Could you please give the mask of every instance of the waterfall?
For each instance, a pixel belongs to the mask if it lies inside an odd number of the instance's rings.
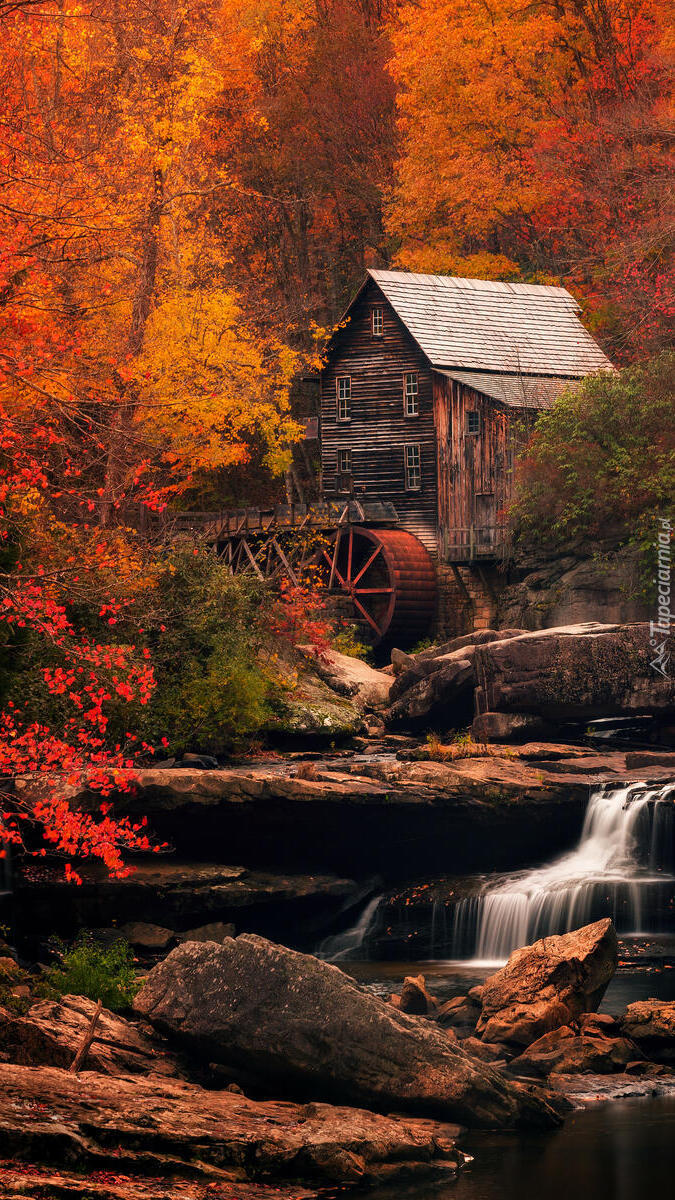
[[[675,784],[671,783],[659,787],[636,783],[625,786],[605,785],[591,794],[579,843],[576,849],[543,867],[508,875],[476,897],[460,902],[455,908],[453,928],[454,954],[465,955],[467,943],[473,942],[476,959],[489,962],[503,962],[513,950],[544,936],[569,931],[604,916],[611,916],[621,934],[656,932],[659,928],[659,904],[666,905],[675,884],[675,857],[674,830]]]
[[[320,944],[315,952],[317,957],[331,962],[354,957],[358,957],[358,953],[367,941],[368,934],[375,923],[375,915],[383,896],[379,895],[369,901],[354,926],[338,934],[327,937]]]

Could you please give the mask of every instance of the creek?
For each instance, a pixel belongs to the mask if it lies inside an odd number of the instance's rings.
[[[324,941],[318,950],[383,998],[398,990],[405,975],[423,973],[429,989],[441,1002],[467,992],[504,962],[512,950],[545,935],[567,931],[604,916],[612,916],[620,934],[620,964],[601,1004],[601,1011],[618,1016],[630,1002],[651,997],[675,1001],[675,930],[673,920],[675,885],[675,784],[653,787],[644,784],[599,787],[591,793],[577,848],[543,866],[479,880],[472,895],[449,904],[439,901],[417,907],[411,923],[427,919],[421,942],[429,947],[429,960],[379,961],[376,956],[400,911],[401,928],[392,932],[399,948],[411,937],[410,898],[397,909],[384,895],[372,897],[351,929]],[[542,1200],[568,1200],[570,1194],[600,1200],[643,1200],[646,1196],[671,1192],[675,1168],[675,1095],[599,1102],[569,1114],[562,1129],[554,1134],[470,1134],[461,1141],[464,1149],[475,1157],[455,1181],[376,1191],[371,1200]]]
[[[474,1134],[463,1139],[464,1150],[475,1155],[475,1161],[464,1169],[456,1182],[381,1190],[370,1194],[370,1200],[543,1200],[569,1200],[570,1195],[585,1200],[638,1200],[671,1194],[675,1172],[675,1097],[628,1100],[596,1105],[571,1113],[560,1131],[552,1135]]]

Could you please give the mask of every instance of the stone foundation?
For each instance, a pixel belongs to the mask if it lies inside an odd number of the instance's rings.
[[[495,624],[500,594],[504,586],[504,578],[494,566],[437,563],[438,599],[437,614],[433,632],[435,638],[446,639],[483,629],[494,628]]]

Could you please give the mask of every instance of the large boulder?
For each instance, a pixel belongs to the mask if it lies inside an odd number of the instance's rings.
[[[438,1115],[478,1126],[551,1125],[559,1120],[549,1098],[528,1092],[506,1081],[487,1065],[469,1058],[441,1029],[422,1017],[409,1016],[365,990],[336,967],[247,933],[222,945],[185,943],[152,970],[135,1002],[137,1011],[208,1059],[223,1064],[243,1081],[273,1093]]]
[[[466,651],[464,657],[471,659],[473,648],[477,645],[504,639],[527,632],[523,629],[498,631],[488,629],[475,631],[455,638],[422,651],[415,655],[405,654],[399,651],[392,651],[392,661],[396,678],[391,688],[390,699],[392,703],[412,686],[440,669],[462,650]]]
[[[408,729],[428,728],[430,720],[440,719],[446,727],[455,724],[465,724],[473,712],[474,670],[474,647],[467,647],[430,661],[428,673],[407,687],[391,705],[386,714],[386,724],[391,728],[402,726]]]
[[[580,625],[551,628],[477,646],[474,650],[474,670],[478,682],[475,694],[476,713],[530,713],[552,722],[563,720],[581,721],[619,714],[657,713],[664,716],[675,711],[675,679],[664,678],[650,666],[654,654],[649,643],[649,626],[645,624],[619,625],[589,623]]]
[[[528,1045],[550,1031],[577,1020],[583,1013],[596,1011],[617,964],[617,937],[612,921],[606,918],[570,933],[547,937],[513,952],[505,966],[487,980],[480,990],[482,1009],[477,1025],[477,1033],[488,1042],[507,1042]]]
[[[675,1001],[661,1001],[654,999],[642,1000],[629,1005],[620,1022],[622,1033],[636,1042],[647,1058],[664,1063],[675,1063]]]
[[[446,728],[466,724],[473,714],[473,694],[476,681],[474,669],[474,652],[478,646],[519,636],[524,630],[507,629],[502,631],[482,630],[456,638],[412,656],[405,656],[405,662],[401,663],[389,695],[390,705],[385,721],[392,728],[399,726],[415,729],[428,728],[430,722],[436,722]]]
[[[340,653],[331,648],[326,651],[320,662],[316,662],[316,652],[310,647],[301,647],[311,660],[313,668],[332,689],[342,695],[355,699],[357,703],[365,707],[376,708],[384,706],[388,701],[392,680],[392,676],[371,666],[361,659]]]

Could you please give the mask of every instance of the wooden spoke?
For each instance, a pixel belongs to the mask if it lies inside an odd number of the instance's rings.
[[[370,594],[374,595],[379,594],[392,594],[394,588],[388,587],[381,587],[379,588],[355,588],[354,591],[356,595],[365,595]]]
[[[328,585],[329,591],[333,586],[334,578],[337,577],[341,587],[346,590],[346,582],[337,568],[337,562],[341,539],[342,535],[341,531],[337,531],[334,552],[331,564],[331,572]]]
[[[348,582],[351,582],[352,578],[353,543],[354,539],[353,528],[350,526],[349,532],[348,553],[347,573],[346,576]]]
[[[329,591],[332,588],[335,574],[336,574],[337,560],[341,536],[341,532],[339,529],[336,534],[331,563],[331,568],[328,586]]]
[[[381,547],[378,545],[353,580],[354,586],[366,572],[380,553]]]
[[[379,637],[381,634],[381,630],[375,621],[367,611],[365,607],[361,604],[354,594],[353,599],[354,605],[362,614]]]

